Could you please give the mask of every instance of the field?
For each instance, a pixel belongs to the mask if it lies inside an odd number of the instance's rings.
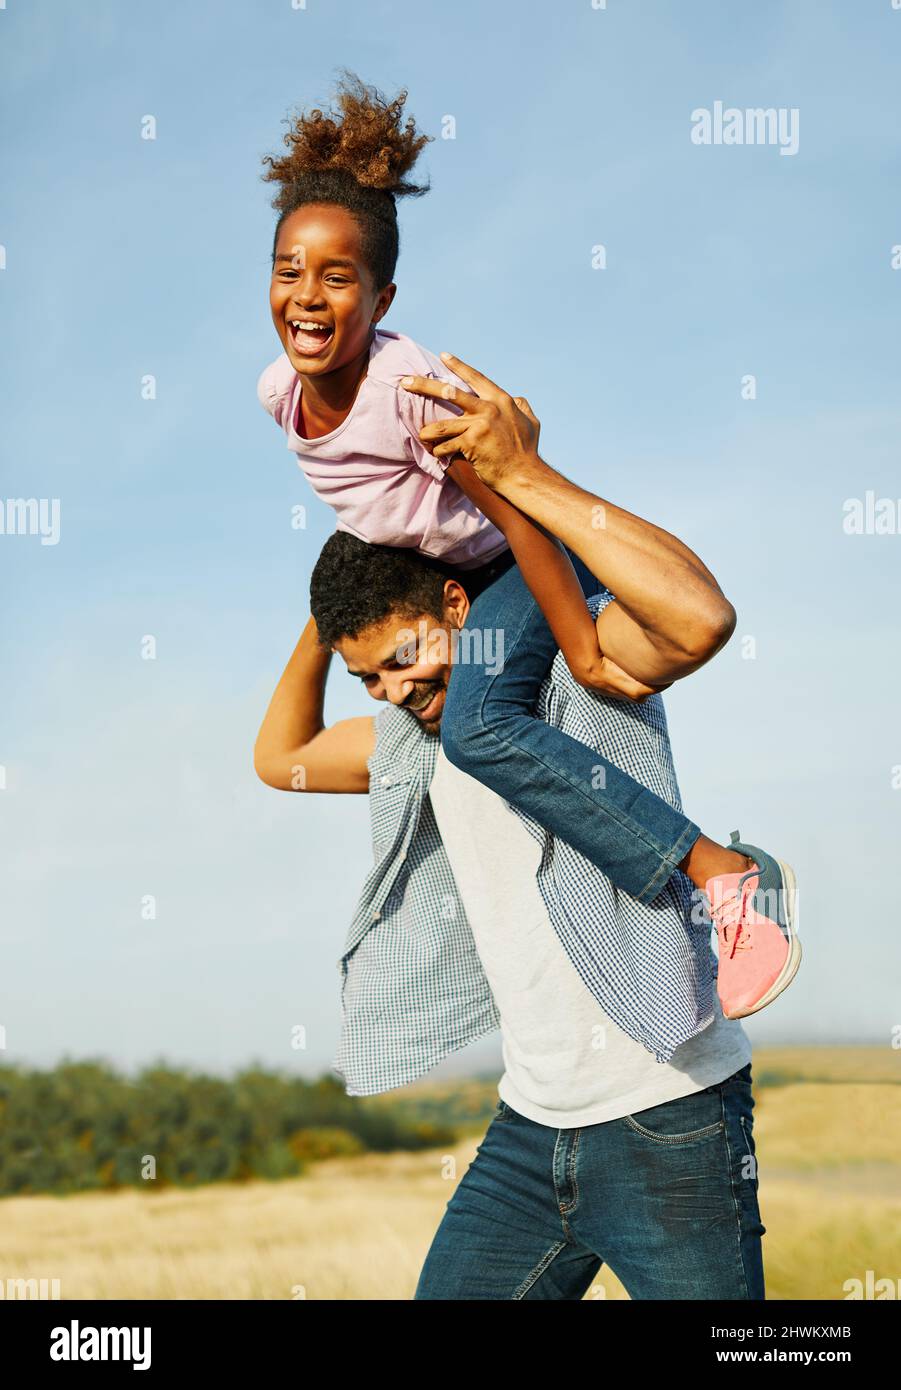
[[[6,1197],[0,1205],[0,1282],[13,1277],[59,1279],[62,1298],[400,1299],[409,1299],[434,1231],[454,1188],[446,1157],[452,1154],[458,1179],[474,1154],[481,1130],[448,1149],[331,1159],[313,1165],[303,1177],[276,1182],[229,1183],[151,1193],[132,1190],[61,1197]],[[901,1279],[901,1054],[888,1048],[781,1048],[755,1051],[755,1124],[769,1299],[843,1299],[845,1280],[866,1277]],[[605,1268],[587,1297],[626,1298],[625,1291]],[[427,1083],[412,1090],[428,1095]]]

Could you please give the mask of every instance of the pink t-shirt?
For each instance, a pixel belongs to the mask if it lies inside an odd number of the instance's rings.
[[[258,398],[287,435],[288,445],[315,492],[337,512],[339,527],[368,542],[413,548],[466,570],[484,563],[508,548],[505,537],[445,474],[450,459],[435,459],[418,439],[418,430],[428,423],[460,412],[449,405],[411,393],[397,384],[405,374],[432,377],[471,389],[436,357],[404,335],[376,329],[371,347],[367,372],[347,418],[337,428],[318,438],[308,439],[297,433],[302,381],[284,352],[261,373],[258,385]]]

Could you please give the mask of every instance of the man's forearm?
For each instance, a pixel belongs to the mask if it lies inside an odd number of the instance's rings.
[[[448,383],[416,376],[400,379],[405,389],[458,406],[459,415],[429,423],[420,430],[420,440],[439,458],[461,455],[475,470],[480,480],[568,547],[617,598],[600,612],[596,625],[599,653],[636,681],[655,687],[673,682],[709,660],[734,631],[735,613],[710,572],[690,549],[668,533],[581,489],[548,467],[537,453],[540,424],[525,397],[512,397],[484,375],[447,353],[441,356],[470,387],[465,393]]]
[[[540,607],[572,673],[580,683],[600,692],[634,700],[643,699],[661,686],[652,686],[636,679],[610,659],[600,648],[598,628],[588,609],[580,584],[570,561],[560,544],[547,530],[478,478],[471,464],[459,456],[449,466],[448,473],[462,490],[506,536],[527,586]],[[669,683],[669,676],[664,673],[658,680]]]
[[[497,489],[514,505],[550,531],[579,556],[662,653],[682,654],[690,661],[713,654],[734,626],[734,613],[712,574],[694,553],[673,535],[570,482],[535,454],[528,462],[500,478]]]

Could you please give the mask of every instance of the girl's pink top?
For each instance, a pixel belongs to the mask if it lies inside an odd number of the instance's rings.
[[[508,548],[505,537],[475,506],[445,472],[450,459],[435,459],[418,439],[418,430],[428,423],[460,412],[453,407],[409,392],[398,384],[402,376],[415,375],[444,379],[465,390],[471,389],[431,353],[400,333],[375,330],[367,372],[346,420],[330,433],[310,440],[297,433],[302,381],[284,352],[259,376],[258,398],[287,435],[288,445],[315,492],[337,512],[338,526],[369,542],[412,548],[467,570],[484,563]]]

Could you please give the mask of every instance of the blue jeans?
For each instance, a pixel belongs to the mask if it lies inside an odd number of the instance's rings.
[[[449,760],[574,847],[623,890],[642,902],[652,902],[700,835],[700,828],[591,748],[534,716],[539,689],[559,648],[517,565],[513,563],[479,594],[471,608],[465,628],[503,633],[503,661],[495,672],[489,660],[454,664],[441,723],[441,743]],[[578,558],[569,553],[586,598],[603,587]],[[596,777],[599,764],[606,771],[603,778]],[[468,651],[479,651],[478,645],[470,642]],[[466,572],[458,576],[466,587]]]
[[[699,1300],[763,1300],[765,1295],[753,1133],[751,1064],[707,1089],[617,1120],[577,1129],[557,1130],[526,1119],[501,1101],[475,1158],[455,1190],[428,1253],[415,1294],[415,1299],[514,1299],[581,1300],[604,1263],[617,1275],[632,1299]]]

